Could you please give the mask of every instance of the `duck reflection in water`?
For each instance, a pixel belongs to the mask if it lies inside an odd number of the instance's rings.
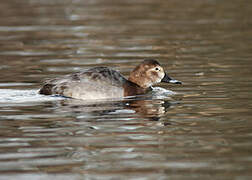
[[[132,114],[132,117],[135,117],[136,114],[138,118],[139,117],[146,118],[150,120],[155,121],[159,120],[163,116],[164,116],[171,106],[174,106],[179,103],[170,98],[160,99],[151,99],[151,97],[142,96],[142,97],[121,100],[119,101],[88,101],[90,102],[68,98],[64,100],[58,102],[57,106],[61,107],[57,109],[65,112],[71,112],[75,116],[92,117],[112,115],[117,115],[121,116],[124,114]]]

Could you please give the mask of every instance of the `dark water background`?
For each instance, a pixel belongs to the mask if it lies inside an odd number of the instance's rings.
[[[252,55],[252,1],[248,0],[201,0],[141,0],[137,1],[93,0],[1,0],[0,6],[0,179],[140,179],[235,179],[240,180],[252,178]],[[97,66],[110,66],[120,71],[126,76],[143,58],[157,58],[172,77],[184,82],[183,86],[161,84],[158,86],[181,93],[171,98],[159,98],[136,100],[92,103],[56,97],[45,97],[36,94],[42,80]]]

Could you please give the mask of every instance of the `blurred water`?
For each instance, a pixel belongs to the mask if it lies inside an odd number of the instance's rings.
[[[251,179],[252,173],[252,125],[251,121],[252,93],[252,45],[252,3],[247,0],[238,1],[194,0],[183,1],[165,0],[116,1],[110,0],[42,0],[9,0],[0,2],[0,153],[0,179],[204,179]],[[183,82],[182,86],[159,84],[153,96],[121,100],[88,102],[65,98],[38,95],[37,92],[43,80],[97,66],[109,66],[120,71],[126,76],[142,60],[149,57],[158,59],[171,76]],[[173,91],[178,94],[169,96]]]

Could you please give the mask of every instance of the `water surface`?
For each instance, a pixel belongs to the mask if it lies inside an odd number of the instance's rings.
[[[0,2],[0,157],[0,179],[151,179],[251,179],[252,173],[252,125],[251,120],[252,110],[252,70],[252,37],[252,3],[247,0],[238,1],[192,0],[184,1],[146,0],[136,1],[90,0],[85,1],[75,0],[48,1],[30,0],[9,0]],[[162,84],[157,86],[179,93],[170,97],[165,96],[111,101],[88,102],[64,98],[38,95],[37,92],[43,80],[97,66],[108,66],[121,71],[125,76],[145,58],[157,58],[171,76],[185,83],[181,86]]]

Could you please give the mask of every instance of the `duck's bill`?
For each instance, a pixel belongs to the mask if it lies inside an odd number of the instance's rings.
[[[173,79],[169,81],[169,83],[178,84],[182,84],[182,82],[174,79]]]
[[[166,74],[165,74],[164,78],[160,81],[163,82],[176,84],[182,84],[182,82],[171,78]]]

